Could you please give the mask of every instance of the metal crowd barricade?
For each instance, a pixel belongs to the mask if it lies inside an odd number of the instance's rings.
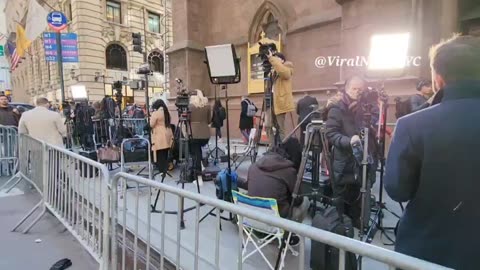
[[[144,133],[145,126],[147,123],[146,119],[142,118],[123,118],[123,127],[130,131],[131,132],[133,136],[143,136],[145,132]],[[117,122],[119,122],[118,119]]]
[[[108,264],[109,260],[103,257],[104,254],[108,254],[109,246],[108,238],[110,230],[109,226],[110,210],[109,198],[110,194],[109,189],[109,173],[107,168],[101,164],[62,148],[46,144],[44,152],[45,158],[43,175],[44,183],[44,199],[46,208],[65,226],[90,254],[100,264],[102,269],[109,269]]]
[[[324,243],[339,249],[339,269],[344,270],[346,252],[350,252],[388,265],[390,269],[400,268],[406,270],[444,270],[449,269],[425,261],[309,226],[273,216],[263,214],[254,210],[157,182],[124,173],[118,173],[113,177],[111,186],[112,226],[112,238],[111,269],[165,269],[165,267],[180,269],[257,269],[258,265],[248,265],[242,261],[243,230],[243,218],[249,218],[297,234],[300,238],[298,264],[288,269],[305,269],[306,240]],[[177,203],[180,208],[182,199],[192,200],[195,204],[194,222],[195,226],[188,230],[181,230],[181,218],[178,214],[175,220],[165,215],[165,205],[172,202],[171,197],[166,201],[166,196],[177,196]],[[150,196],[144,198],[138,197],[140,184],[161,190],[160,209],[160,218],[152,217],[150,206]],[[200,205],[206,205],[216,208],[216,220],[209,226],[200,227]],[[220,224],[220,217],[221,211],[230,212],[238,218],[239,229],[224,226],[222,231]],[[136,197],[133,193],[128,196],[125,189],[118,195],[118,185],[125,185],[126,181],[135,183],[136,189]],[[204,249],[200,250],[199,247],[208,237],[210,241]],[[210,235],[204,230],[210,230],[214,233]],[[230,239],[222,239],[229,235]],[[167,245],[167,241],[173,245]]]
[[[19,161],[18,165],[19,171],[0,188],[0,190],[5,188],[7,193],[11,191],[15,187],[23,180],[31,184],[43,197],[44,185],[43,173],[45,169],[44,165],[45,159],[44,153],[45,143],[24,134],[19,134]],[[37,209],[43,205],[43,199],[33,207],[14,227],[11,231],[14,231],[24,223]],[[23,230],[23,233],[27,233],[45,212],[45,207],[43,207],[41,213],[36,217],[34,221]],[[14,185],[10,185],[13,181]]]
[[[16,127],[4,126],[0,126],[0,176],[10,176],[14,174],[17,168],[18,156],[18,135]]]
[[[93,121],[94,133],[94,141],[97,143],[102,144],[106,144],[108,141],[112,141],[112,137],[115,130],[115,120],[113,119],[94,119]]]
[[[63,224],[101,266],[101,269],[108,269],[109,260],[102,257],[109,252],[110,199],[109,174],[107,168],[103,165],[74,153],[64,148],[50,145],[24,134],[19,135],[19,171],[9,182],[17,181],[11,186],[7,184],[7,192],[24,180],[31,184],[42,197],[41,201],[30,210],[15,226],[12,231],[16,230],[41,207],[41,212],[22,232],[27,233],[37,223],[47,210]]]
[[[130,138],[122,141],[120,149],[121,156],[121,160],[120,164],[121,172],[126,172],[133,171],[131,167],[136,166],[141,166],[141,169],[135,174],[138,176],[146,176],[142,174],[147,169],[147,175],[148,179],[153,179],[153,169],[151,153],[151,146],[149,140],[144,138]],[[147,145],[146,152],[141,155],[129,156],[135,153],[135,146],[139,143],[143,143]],[[130,144],[130,148],[127,150],[125,147],[126,144]],[[132,188],[126,184],[125,186],[126,190]]]

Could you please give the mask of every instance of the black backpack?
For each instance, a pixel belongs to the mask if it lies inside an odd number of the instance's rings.
[[[412,111],[411,103],[410,98],[405,99],[403,100],[400,98],[396,98],[395,101],[396,104],[395,105],[396,110],[395,115],[397,119],[406,115],[410,114]]]
[[[329,207],[322,212],[318,211],[312,221],[312,226],[316,228],[352,238],[354,237],[354,231],[351,219],[344,215],[342,224],[338,211],[335,207]],[[316,241],[312,241],[311,246],[311,253],[310,266],[312,270],[334,270],[339,269],[339,250],[336,248]],[[347,252],[345,258],[345,270],[357,270],[357,262],[355,254]]]
[[[223,122],[226,118],[226,111],[224,107],[220,107],[218,111],[219,115],[220,122],[221,121]]]

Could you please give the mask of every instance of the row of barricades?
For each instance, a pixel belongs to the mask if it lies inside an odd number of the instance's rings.
[[[55,216],[74,236],[99,264],[102,269],[264,269],[266,265],[252,257],[245,261],[245,249],[246,237],[242,228],[245,220],[260,222],[297,234],[301,239],[297,258],[289,257],[285,265],[285,269],[306,269],[307,250],[310,242],[315,241],[328,244],[339,249],[340,269],[347,269],[344,260],[347,251],[384,264],[390,269],[419,270],[448,269],[431,263],[301,224],[257,211],[173,186],[125,173],[118,173],[111,177],[105,166],[62,148],[50,145],[25,135],[19,135],[19,160],[18,173],[7,183],[7,189],[21,181],[29,182],[41,195],[41,201],[20,220],[13,230],[24,227],[24,234],[47,212]],[[239,222],[235,225],[223,222],[221,216],[229,213]],[[192,211],[180,215],[169,209],[182,209],[188,205]],[[201,223],[202,217],[207,211],[217,216]],[[152,203],[155,198],[159,201],[159,209],[152,213]],[[31,217],[35,217],[30,224],[24,225]],[[275,260],[276,256],[271,254],[268,259]]]
[[[147,123],[146,119],[128,118],[117,118],[115,119],[96,119],[92,120],[91,130],[87,130],[88,128],[83,125],[77,129],[72,121],[67,122],[67,144],[70,146],[78,145],[79,143],[80,134],[87,134],[93,131],[93,138],[96,144],[105,144],[109,141],[113,141],[117,137],[117,133],[122,126],[122,131],[128,133],[125,135],[134,136],[143,136],[144,134],[145,126]]]

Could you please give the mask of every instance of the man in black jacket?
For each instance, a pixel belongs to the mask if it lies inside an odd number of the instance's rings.
[[[296,112],[299,117],[298,119],[298,123],[299,123],[305,119],[307,115],[313,111],[318,105],[318,102],[316,98],[309,95],[308,92],[304,92],[304,97],[297,102],[297,105]],[[301,136],[300,143],[303,144],[305,143],[305,133],[307,125],[311,122],[311,116],[309,119],[304,122],[301,126]]]
[[[359,100],[361,93],[366,89],[366,81],[357,75],[347,80],[345,86],[345,90],[341,91],[337,96],[329,100],[326,107],[327,114],[326,129],[326,136],[329,143],[333,146],[332,171],[330,173],[334,195],[340,198],[344,201],[344,208],[345,214],[351,218],[354,226],[360,229],[361,203],[361,197],[360,190],[363,180],[359,177],[361,164],[355,160],[352,152],[351,141],[358,140],[361,129],[366,126],[363,108]],[[375,163],[369,167],[375,168],[376,158],[375,128],[378,117],[378,107],[372,109],[372,117],[371,122],[367,124],[371,130],[369,134],[369,153],[372,157]],[[368,174],[371,186],[375,181],[375,174],[373,169],[370,169]],[[365,221],[364,225],[368,226],[369,208],[365,210]]]
[[[9,102],[8,97],[4,95],[0,95],[0,125],[9,126],[13,126],[17,127],[18,126],[19,118],[19,114],[15,109],[10,106],[9,107]]]
[[[402,253],[452,268],[466,270],[479,268],[479,250],[480,236],[477,232],[480,227],[479,195],[480,185],[478,173],[480,142],[480,57],[480,39],[469,36],[454,36],[453,38],[432,48],[430,52],[431,66],[434,89],[443,89],[443,98],[439,104],[399,119],[388,154],[385,179],[385,189],[392,199],[399,202],[409,202],[399,224],[397,235],[395,250]]]

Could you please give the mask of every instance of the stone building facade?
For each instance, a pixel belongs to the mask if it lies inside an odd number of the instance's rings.
[[[144,61],[144,55],[133,51],[132,38],[132,33],[141,33],[148,60],[155,72],[150,77],[150,95],[161,92],[166,82],[164,74],[165,50],[172,44],[171,21],[171,11],[170,0],[60,0],[48,0],[43,6],[50,12],[52,8],[62,11],[67,17],[69,21],[68,28],[63,32],[72,32],[78,34],[78,44],[79,64],[64,64],[64,77],[66,98],[71,96],[69,86],[77,84],[85,85],[91,101],[100,100],[107,94],[111,94],[110,85],[113,81],[128,81],[139,79],[136,70]],[[56,102],[60,102],[60,87],[57,69],[57,63],[46,62],[43,46],[43,40],[40,35],[32,44],[29,53],[15,71],[12,72],[13,98],[18,101],[32,102],[36,97],[45,96]],[[8,32],[15,33],[17,22],[25,22],[28,9],[28,0],[8,0],[6,6]],[[125,85],[124,95],[128,96],[124,102],[131,102],[144,103],[145,91],[140,90],[134,91]]]
[[[238,122],[241,96],[248,94],[247,70],[248,44],[254,44],[259,40],[262,30],[272,37],[280,34],[284,54],[294,65],[293,85],[295,99],[299,99],[305,91],[324,102],[336,92],[338,84],[343,83],[351,75],[365,72],[366,67],[338,66],[316,67],[315,60],[320,56],[338,56],[342,58],[353,58],[359,56],[368,56],[371,34],[411,32],[409,55],[422,57],[420,66],[412,65],[399,76],[385,78],[385,87],[391,99],[392,109],[394,97],[415,94],[415,82],[420,77],[430,77],[428,50],[433,44],[459,30],[478,35],[478,17],[473,11],[480,6],[479,1],[445,0],[306,0],[299,1],[287,0],[176,0],[173,4],[173,28],[175,39],[172,47],[168,51],[171,69],[171,78],[182,77],[190,89],[202,89],[210,97],[214,96],[214,86],[210,84],[207,69],[203,62],[205,58],[203,48],[209,45],[233,43],[241,60],[242,81],[238,84],[229,86],[228,91],[230,110],[230,126],[234,136],[238,136]],[[248,95],[261,107],[262,94]],[[392,110],[390,110],[389,122],[394,120]],[[371,77],[374,82],[380,78]],[[296,121],[296,114],[292,118]]]

